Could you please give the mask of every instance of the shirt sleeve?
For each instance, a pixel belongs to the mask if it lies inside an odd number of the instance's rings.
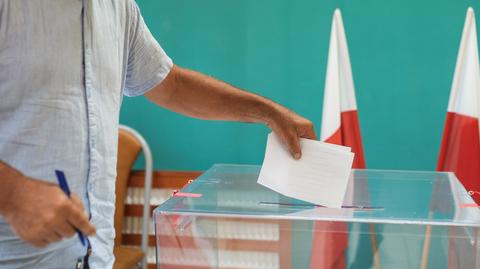
[[[131,18],[129,27],[128,54],[128,59],[124,91],[124,95],[129,96],[137,96],[143,94],[163,81],[170,71],[173,65],[172,61],[152,35],[145,23],[138,7],[134,0],[131,0],[130,7],[131,7],[129,16]]]

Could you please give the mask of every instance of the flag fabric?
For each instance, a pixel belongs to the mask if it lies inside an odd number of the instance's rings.
[[[326,142],[350,147],[355,154],[355,158],[353,164],[353,168],[365,168],[365,162],[359,125],[356,100],[352,73],[347,44],[343,23],[340,11],[337,9],[334,14],[330,39],[330,46],[329,50],[327,72],[326,76],[320,140]]]
[[[337,8],[334,13],[332,21],[326,77],[320,141],[351,147],[355,154],[355,158],[353,164],[353,168],[365,168],[365,163],[359,125],[352,73],[345,33],[341,13]],[[314,231],[312,245],[312,252],[310,264],[310,269],[342,269],[346,268],[346,250],[348,246],[348,227],[346,223],[338,222],[316,222],[314,226]]]
[[[438,171],[447,171],[454,172],[457,177],[468,191],[480,191],[480,137],[479,124],[480,102],[480,73],[475,16],[472,8],[468,8],[455,69],[449,101],[446,120],[437,168]],[[480,204],[480,197],[474,195],[473,197],[477,204]]]

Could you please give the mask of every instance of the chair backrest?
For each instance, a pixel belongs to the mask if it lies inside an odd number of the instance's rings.
[[[115,234],[116,232],[115,242],[115,246],[121,245],[122,239],[122,224],[124,216],[124,202],[126,197],[128,180],[132,167],[136,160],[142,149],[142,145],[135,136],[127,131],[121,129],[119,130],[118,151],[117,169],[116,190],[115,215],[114,220]]]

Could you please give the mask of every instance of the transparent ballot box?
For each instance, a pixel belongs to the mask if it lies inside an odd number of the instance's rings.
[[[260,166],[228,165],[215,165],[154,211],[157,258],[157,268],[272,268],[318,269],[343,268],[407,269],[444,268],[469,269],[480,268],[480,211],[453,173],[375,170],[352,170],[343,209],[325,208],[283,196],[256,183]]]

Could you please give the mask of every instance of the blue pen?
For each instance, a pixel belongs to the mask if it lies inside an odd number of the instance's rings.
[[[66,178],[63,171],[55,170],[55,173],[60,187],[66,195],[70,198],[71,194],[67,183]],[[76,231],[83,246],[85,246],[85,240],[84,236],[81,231],[75,228]]]

